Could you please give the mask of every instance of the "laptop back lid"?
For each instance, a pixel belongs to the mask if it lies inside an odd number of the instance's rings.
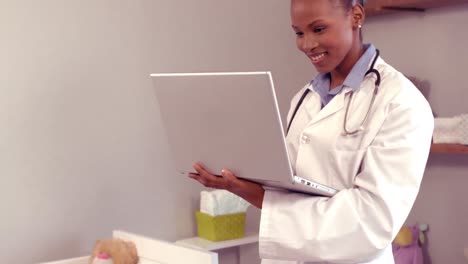
[[[177,170],[181,173],[195,172],[191,165],[200,161],[211,173],[219,175],[224,167],[231,170],[239,177],[263,183],[267,181],[292,183],[293,175],[284,138],[283,128],[275,94],[271,72],[232,72],[230,73],[193,73],[151,74],[160,111]]]

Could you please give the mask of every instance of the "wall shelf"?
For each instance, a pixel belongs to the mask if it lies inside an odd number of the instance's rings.
[[[366,14],[368,16],[372,16],[393,13],[405,11],[408,12],[422,12],[427,9],[455,5],[468,3],[468,0],[373,0],[369,1],[365,4]]]
[[[454,144],[433,144],[432,143],[430,152],[432,153],[443,154],[468,154],[468,145]]]
[[[234,247],[258,242],[258,234],[256,233],[245,234],[245,237],[239,239],[235,239],[215,242],[204,239],[199,237],[195,237],[179,240],[174,243],[181,245],[187,247],[198,249],[211,251],[213,250],[217,250],[225,248]]]

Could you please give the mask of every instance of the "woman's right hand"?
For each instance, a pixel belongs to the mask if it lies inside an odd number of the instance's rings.
[[[193,167],[199,173],[190,173],[189,177],[197,181],[206,187],[219,189],[223,189],[233,193],[249,202],[250,203],[260,209],[262,208],[263,199],[264,195],[264,190],[262,186],[256,183],[238,178],[231,171],[227,169],[223,169],[221,172],[221,177],[217,176],[210,172],[205,169],[200,163],[196,163]]]

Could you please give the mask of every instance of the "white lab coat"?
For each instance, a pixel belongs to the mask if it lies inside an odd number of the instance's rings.
[[[419,190],[429,152],[434,120],[429,104],[415,86],[399,72],[379,58],[374,66],[381,74],[381,85],[364,131],[352,136],[343,136],[343,124],[350,88],[346,86],[322,111],[320,96],[313,89],[304,101],[291,126],[287,139],[292,165],[297,175],[320,182],[340,190],[333,198],[326,198],[269,190],[265,192],[260,224],[259,249],[263,264],[324,263],[353,263],[394,264],[391,243],[409,214]],[[360,125],[368,110],[374,87],[375,75],[369,74],[354,94],[348,117],[348,130],[354,130]],[[309,86],[305,86],[292,100],[288,120],[301,95]]]

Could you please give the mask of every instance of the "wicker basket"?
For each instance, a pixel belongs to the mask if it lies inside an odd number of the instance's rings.
[[[213,216],[197,211],[196,215],[198,236],[212,241],[219,241],[232,239],[241,238],[245,236],[245,223],[246,213],[240,213],[224,215],[217,216]]]

